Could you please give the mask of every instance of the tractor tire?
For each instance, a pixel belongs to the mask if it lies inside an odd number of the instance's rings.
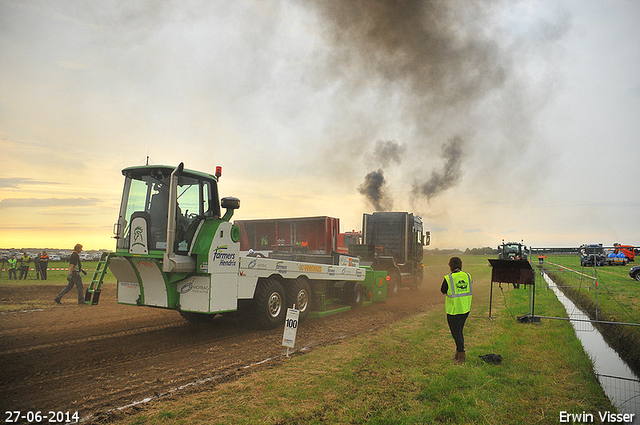
[[[310,312],[312,303],[312,298],[310,286],[306,279],[300,277],[294,280],[290,280],[285,283],[284,288],[286,295],[286,303],[287,307],[292,308],[295,303],[295,309],[299,310],[299,321],[306,319]]]
[[[362,305],[364,297],[364,291],[362,285],[358,282],[346,282],[343,287],[343,299],[344,303],[349,305],[353,307],[358,307]]]
[[[261,329],[272,329],[283,323],[286,315],[286,294],[281,284],[276,278],[271,277],[266,279],[260,278],[256,287],[254,298],[254,316],[256,326]]]

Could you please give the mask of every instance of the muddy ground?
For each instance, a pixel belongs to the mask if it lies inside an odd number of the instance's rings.
[[[117,410],[149,398],[153,399],[186,391],[197,391],[244,375],[259,367],[276,367],[283,360],[282,329],[267,331],[255,330],[232,319],[218,317],[210,323],[194,325],[184,320],[176,311],[118,305],[115,300],[115,284],[106,283],[103,288],[98,306],[78,306],[71,292],[63,300],[63,305],[55,305],[52,300],[61,286],[0,287],[0,300],[6,306],[26,300],[51,300],[50,307],[0,313],[0,414],[9,411],[76,412],[89,423],[107,423]],[[358,334],[373,332],[396,321],[418,313],[443,302],[437,281],[417,292],[403,290],[399,296],[390,300],[319,319],[310,319],[299,326],[296,343],[296,356],[318,347],[334,343]]]

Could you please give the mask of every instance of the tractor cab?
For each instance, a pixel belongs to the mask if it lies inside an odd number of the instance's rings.
[[[220,218],[220,208],[217,185],[218,176],[180,169],[176,176],[177,168],[166,166],[138,166],[126,168],[122,172],[125,177],[123,193],[118,221],[115,226],[114,231],[117,242],[117,252],[144,255],[158,254],[160,256],[168,251],[186,255],[189,251],[199,224],[207,218]],[[175,192],[172,196],[172,172],[174,174]],[[171,204],[169,199],[176,199]],[[167,249],[168,242],[172,245]]]
[[[505,243],[503,239],[503,242],[501,246],[498,246],[499,256],[498,254],[498,259],[511,260],[526,260],[527,258],[526,246],[522,243],[513,242],[509,242]]]

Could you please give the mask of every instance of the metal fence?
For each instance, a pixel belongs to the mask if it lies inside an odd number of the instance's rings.
[[[618,408],[619,413],[624,413],[635,414],[636,422],[640,419],[640,379],[634,378],[629,378],[596,373],[597,378],[614,405]]]

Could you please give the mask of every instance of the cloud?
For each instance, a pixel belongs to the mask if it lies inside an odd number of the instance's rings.
[[[101,200],[97,198],[40,198],[42,199],[34,198],[7,198],[0,201],[0,209],[15,208],[38,208],[38,209],[54,207],[85,207],[99,204]]]
[[[42,184],[49,182],[42,182],[29,178],[0,178],[0,188],[18,188],[25,185]]]
[[[463,233],[477,233],[482,232],[482,229],[478,228],[473,228],[475,229],[468,229],[463,231]]]
[[[74,62],[64,61],[60,61],[57,63],[60,68],[71,70],[81,70],[88,69],[89,65],[85,63]]]

